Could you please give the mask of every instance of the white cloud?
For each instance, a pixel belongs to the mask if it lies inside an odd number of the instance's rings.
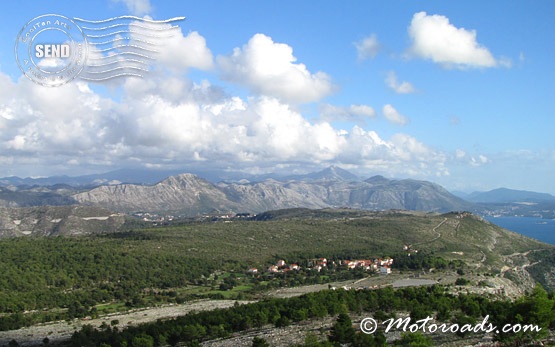
[[[331,93],[334,88],[328,75],[322,72],[311,73],[303,63],[296,63],[297,59],[293,54],[293,50],[289,45],[282,43],[276,43],[269,37],[263,34],[255,34],[243,48],[235,48],[231,55],[218,57],[217,61],[221,70],[223,78],[229,81],[245,85],[256,93],[263,95],[276,97],[287,102],[302,103],[317,101]]]
[[[138,16],[142,16],[151,12],[152,8],[152,7],[149,0],[111,0],[117,3],[118,2],[124,3],[125,5],[132,14]]]
[[[447,17],[439,15],[427,15],[425,11],[414,14],[414,16],[408,30],[409,35],[412,40],[412,45],[409,50],[409,55],[431,60],[447,68],[457,68],[461,69],[470,68],[485,68],[494,67],[500,65],[507,66],[506,62],[502,64],[495,59],[488,49],[477,42],[477,34],[475,30],[469,30],[462,28],[458,28],[451,24]]]
[[[25,137],[21,135],[16,135],[12,140],[8,140],[6,143],[7,147],[13,149],[17,150],[21,150],[25,148]]]
[[[395,156],[404,160],[409,161],[413,160],[423,162],[427,161],[431,156],[443,156],[433,151],[421,142],[415,138],[411,136],[404,134],[395,134],[390,141],[393,146]]]
[[[411,83],[404,81],[400,83],[398,81],[396,73],[394,71],[390,71],[387,75],[385,81],[388,87],[389,87],[397,93],[402,94],[409,94],[415,92],[415,90]]]
[[[470,160],[470,165],[473,166],[480,166],[486,164],[490,162],[489,158],[483,155],[479,155],[476,157],[471,157]]]
[[[466,152],[464,150],[458,149],[455,152],[455,156],[457,159],[461,159],[465,157],[466,156]]]
[[[351,105],[349,108],[349,112],[352,114],[363,117],[367,117],[371,118],[375,117],[375,112],[373,108],[367,105],[355,104],[356,105]]]
[[[400,125],[402,126],[407,124],[409,120],[408,119],[408,118],[399,113],[391,104],[387,104],[383,106],[382,111],[383,114],[387,120],[395,124]]]
[[[0,165],[26,174],[75,174],[76,170],[105,171],[121,167],[182,168],[191,165],[204,165],[212,168],[272,171],[277,168],[307,166],[312,167],[334,163],[394,175],[446,175],[446,156],[408,135],[397,134],[385,139],[375,131],[363,129],[360,125],[376,116],[376,111],[368,105],[354,104],[340,107],[328,104],[320,106],[320,119],[314,123],[307,120],[296,103],[316,101],[331,92],[332,86],[326,74],[309,72],[303,64],[297,63],[289,45],[273,42],[268,36],[256,35],[244,46],[236,49],[232,55],[218,58],[218,66],[230,81],[244,84],[259,94],[247,98],[227,94],[221,87],[206,80],[193,82],[183,74],[175,74],[172,69],[185,71],[192,67],[204,69],[212,67],[213,59],[204,39],[196,31],[184,36],[180,32],[174,42],[175,56],[161,56],[157,61],[170,69],[156,69],[143,78],[131,78],[120,81],[117,100],[98,94],[84,82],[73,82],[57,88],[43,88],[22,77],[16,83],[0,72]],[[382,112],[389,121],[402,125],[409,121],[390,105],[385,105]],[[358,124],[351,128],[335,129],[331,121],[343,121]]]
[[[359,127],[355,126],[350,132],[343,134],[347,141],[345,148],[341,153],[338,158],[342,164],[346,164],[354,167],[371,169],[375,172],[384,172],[389,175],[438,176],[444,176],[449,175],[449,171],[445,166],[446,162],[446,158],[445,154],[431,149],[413,137],[405,134],[396,134],[392,136],[390,140],[383,139],[374,131],[366,131]]]
[[[108,130],[112,124],[110,115],[103,112],[110,112],[111,100],[102,98],[92,92],[83,83],[72,83],[56,88],[46,88],[35,84],[22,77],[16,84],[0,84],[1,97],[0,104],[9,105],[10,113],[9,120],[4,117],[6,128],[0,134],[0,147],[5,155],[13,156],[13,161],[19,163],[41,163],[48,166],[49,162],[54,164],[63,160],[67,156],[76,158],[89,153],[95,157],[101,153],[95,153],[100,147],[109,146]]]
[[[62,67],[66,64],[63,59],[59,58],[42,58],[37,65],[38,66],[42,68],[46,68],[47,71],[48,69],[49,68],[58,68]],[[58,69],[53,69],[53,71],[58,71]]]
[[[377,38],[376,34],[373,34],[358,41],[354,43],[357,51],[357,55],[359,60],[364,60],[373,58],[377,55],[381,48],[381,46]]]
[[[477,167],[490,163],[491,161],[488,157],[482,154],[479,154],[475,156],[471,155],[468,155],[464,150],[458,149],[457,149],[454,154],[454,158],[456,161],[464,163],[472,167]]]
[[[79,77],[87,81],[99,81],[104,84],[108,84],[112,87],[117,87],[126,83],[127,79],[113,77],[122,74],[144,77],[158,73],[168,73],[178,77],[192,68],[203,70],[211,70],[214,65],[213,55],[207,45],[205,38],[195,31],[184,35],[180,27],[173,24],[134,21],[128,25],[135,24],[129,37],[114,36],[119,40],[130,41],[123,43],[115,40],[110,48],[116,48],[108,51],[104,45],[90,45],[88,55],[88,64]],[[131,52],[139,54],[131,58],[123,52]]]
[[[365,125],[366,120],[376,117],[376,111],[371,107],[367,105],[357,104],[350,105],[349,107],[340,107],[329,104],[323,104],[319,106],[320,118],[328,122],[337,121],[350,122],[354,122],[360,125]]]
[[[391,175],[404,174],[410,168],[411,172],[436,174],[444,171],[444,158],[409,135],[398,134],[384,140],[374,131],[367,131],[357,126],[349,130],[335,129],[327,120],[311,124],[293,107],[274,97],[264,96],[246,99],[214,93],[214,87],[207,82],[199,84],[162,75],[126,82],[120,101],[116,102],[97,95],[84,83],[72,83],[56,88],[46,88],[34,84],[23,77],[15,84],[0,73],[0,124],[2,128],[0,135],[0,162],[29,174],[73,173],[77,170],[107,171],[116,167],[134,166],[155,167],[184,167],[192,164],[223,168],[274,170],[282,165],[309,166],[335,163],[373,170],[387,170]],[[351,105],[336,109],[358,118],[374,118],[375,111],[367,105]]]
[[[207,47],[205,38],[195,31],[191,32],[186,36],[183,36],[181,29],[172,30],[173,36],[162,40],[162,46],[160,49],[160,53],[157,58],[158,63],[163,67],[172,69],[181,70],[189,68],[195,68],[203,70],[207,70],[213,68],[213,57],[209,48]]]

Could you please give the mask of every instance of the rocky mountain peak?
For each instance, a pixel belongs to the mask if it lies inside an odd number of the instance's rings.
[[[172,176],[154,185],[124,185],[99,187],[86,192],[75,194],[73,198],[83,204],[89,204],[126,212],[135,211],[168,212],[192,215],[214,211],[226,211],[258,213],[269,210],[298,207],[317,208],[344,206],[361,209],[379,210],[386,209],[398,209],[436,211],[464,210],[468,206],[466,202],[452,195],[440,187],[424,181],[406,180],[389,180],[381,176],[375,176],[365,181],[360,181],[357,176],[343,169],[332,166],[321,171],[289,180],[285,182],[271,179],[256,183],[230,183],[220,182],[217,186],[196,175],[187,173]]]
[[[380,185],[387,184],[391,181],[390,180],[380,175],[375,175],[365,180],[365,182],[374,185]]]
[[[187,184],[192,184],[197,183],[200,181],[204,181],[203,179],[196,175],[189,173],[183,173],[178,175],[170,176],[167,178],[160,182],[160,184],[180,185]]]

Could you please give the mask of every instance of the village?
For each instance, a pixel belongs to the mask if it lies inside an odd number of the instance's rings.
[[[391,267],[394,261],[394,259],[390,257],[383,257],[385,258],[380,258],[356,260],[344,260],[332,261],[331,264],[334,268],[338,266],[348,269],[348,270],[361,269],[365,271],[377,273],[384,275],[391,274]],[[266,273],[274,274],[281,273],[286,273],[292,271],[299,271],[303,268],[299,264],[295,263],[288,264],[285,260],[281,259],[276,262],[276,264],[270,266],[266,269]],[[307,270],[314,270],[319,272],[328,267],[328,260],[322,257],[320,258],[312,259],[307,261]],[[259,268],[249,268],[246,274],[255,275],[260,273]]]

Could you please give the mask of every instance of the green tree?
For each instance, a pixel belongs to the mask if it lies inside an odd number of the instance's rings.
[[[153,347],[154,345],[154,341],[153,337],[150,336],[145,334],[141,334],[141,335],[133,337],[132,342],[132,347]]]
[[[289,318],[286,316],[280,316],[280,318],[278,318],[275,324],[276,327],[285,327],[290,325],[291,324]]]
[[[396,341],[396,345],[408,347],[424,347],[433,346],[433,342],[431,338],[422,334],[419,332],[412,333],[406,332],[402,334],[400,339]]]
[[[471,282],[467,279],[462,277],[460,277],[455,281],[455,285],[459,285],[464,286],[469,284]]]
[[[372,334],[368,334],[360,333],[361,334],[356,334],[353,340],[352,346],[355,347],[380,347],[385,346],[385,339],[382,343],[381,338],[380,338],[373,335]]]
[[[303,347],[320,347],[321,344],[320,343],[317,336],[313,333],[308,333],[305,337],[304,343]]]
[[[343,344],[352,343],[355,335],[355,332],[352,326],[352,322],[348,314],[344,313],[340,313],[336,321],[331,330],[331,334],[328,340],[332,342],[336,345],[340,345]]]
[[[455,333],[460,337],[464,337],[470,333],[467,329],[461,329],[465,326],[469,326],[467,325],[474,326],[476,323],[476,319],[461,312],[459,312],[455,314],[453,321],[453,322],[459,326],[459,330]]]
[[[270,347],[270,346],[266,340],[257,336],[256,338],[255,336],[252,342],[252,347]]]
[[[536,341],[541,338],[545,337],[548,333],[550,325],[555,321],[555,303],[553,299],[550,299],[547,293],[541,285],[537,284],[532,294],[521,298],[517,301],[514,314],[517,322],[512,322],[515,326],[535,325],[542,329],[539,331],[530,330],[526,331],[522,330],[511,334],[506,334],[502,336],[502,340],[521,344]]]

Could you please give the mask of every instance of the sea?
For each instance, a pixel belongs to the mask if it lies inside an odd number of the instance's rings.
[[[541,241],[555,245],[555,220],[530,217],[493,217],[488,216],[483,217],[488,221],[501,227]]]

